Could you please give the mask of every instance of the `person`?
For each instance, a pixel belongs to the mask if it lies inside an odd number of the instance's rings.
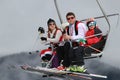
[[[64,40],[66,40],[65,44],[64,45],[64,53],[63,57],[64,56],[63,58],[62,65],[57,68],[59,70],[68,70],[76,72],[86,72],[86,69],[84,65],[84,57],[83,59],[84,52],[83,54],[84,50],[84,43],[77,41],[80,39],[84,39],[85,37],[85,33],[86,35],[87,28],[85,24],[81,22],[76,20],[76,17],[74,13],[73,12],[69,12],[66,14],[66,18],[69,24],[70,25],[66,27],[64,32],[65,32],[63,35]]]
[[[56,22],[52,19],[51,18],[47,21],[48,29],[48,36],[46,37],[41,37],[40,39],[43,41],[49,41],[52,45],[53,43],[54,48],[53,46],[54,49],[56,47],[58,42],[62,40],[62,31],[57,27]],[[50,61],[51,57],[54,55],[55,55],[52,61],[53,61],[52,64],[51,68],[52,67],[56,67],[60,65],[59,64],[57,60],[58,60],[57,57],[56,50],[53,49],[53,52],[51,47],[48,48],[48,49],[45,49],[40,52],[40,56],[43,61],[45,62]]]
[[[96,20],[95,22],[94,18],[91,18],[87,20],[86,24],[88,28],[88,30],[86,34],[86,46],[84,50],[85,54],[85,55],[89,55],[90,56],[92,52],[102,52],[99,50],[103,45],[103,43],[101,43],[102,37],[102,32],[97,25]],[[91,36],[91,37],[90,38],[90,36]]]

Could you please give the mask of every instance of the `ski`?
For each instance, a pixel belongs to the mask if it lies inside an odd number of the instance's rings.
[[[54,69],[56,68],[50,69],[52,68],[46,68],[38,66],[38,67],[24,66],[20,66],[21,68],[22,69],[26,71],[35,72],[39,73],[43,73],[49,76],[57,76],[61,77],[59,76],[63,77],[64,75],[69,76],[76,76],[80,77],[80,76],[89,78],[92,77],[103,78],[107,78],[107,76],[100,75],[96,74],[86,73],[81,73],[66,71],[61,71]]]
[[[69,73],[68,71],[68,74],[73,74],[85,76],[92,77],[103,78],[107,78],[107,76],[100,75],[96,74],[87,73],[83,73],[71,72]]]
[[[33,67],[26,65],[28,66],[20,66],[22,69],[30,73],[38,74],[42,76],[43,77],[51,77],[51,78],[55,77],[62,78],[66,78],[71,80],[72,78],[76,78],[80,78],[88,80],[92,80],[92,78],[87,76],[78,75],[74,74],[66,74],[65,71],[59,71],[55,69],[45,68],[39,66],[37,67]],[[69,77],[73,77],[71,78]]]

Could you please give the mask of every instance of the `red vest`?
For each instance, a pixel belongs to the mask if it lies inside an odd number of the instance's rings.
[[[76,21],[75,24],[74,28],[75,26],[75,34],[78,35],[78,24],[83,22],[80,21]],[[66,29],[68,36],[69,34],[69,26],[67,26]],[[85,43],[81,42],[77,44],[81,46],[84,46],[84,44]],[[77,45],[76,43],[74,44],[73,42],[73,46],[76,45]]]
[[[62,32],[60,29],[56,29],[55,33],[54,33],[52,38],[55,38],[56,36],[57,31],[60,30]],[[59,42],[62,41],[63,37],[62,35],[59,39]],[[50,34],[48,32],[48,38],[50,38]],[[55,45],[57,44],[52,42],[50,42]]]
[[[75,34],[78,35],[78,24],[82,22],[79,21],[76,21],[75,24],[74,28],[75,26]],[[69,34],[69,26],[67,26],[66,29],[68,36]]]

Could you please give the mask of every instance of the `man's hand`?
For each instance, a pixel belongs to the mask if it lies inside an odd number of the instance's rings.
[[[63,37],[66,41],[67,40],[71,39],[71,36],[70,36],[66,34],[64,34]]]

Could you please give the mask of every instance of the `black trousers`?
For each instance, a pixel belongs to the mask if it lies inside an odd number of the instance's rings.
[[[84,65],[84,47],[82,46],[78,46],[76,47],[72,47],[69,52],[69,57],[71,66],[72,65],[76,65],[80,66]]]
[[[56,50],[57,51],[58,61],[59,65],[64,58],[65,51],[64,50],[64,46],[58,46]]]
[[[79,66],[84,65],[84,58],[83,57],[84,55],[83,50],[84,52],[84,47],[82,46],[75,46],[71,47],[70,42],[66,42],[63,47],[59,47],[57,50],[58,57],[59,61],[63,60],[62,64],[64,65],[62,66],[69,67],[71,65],[81,65]]]

